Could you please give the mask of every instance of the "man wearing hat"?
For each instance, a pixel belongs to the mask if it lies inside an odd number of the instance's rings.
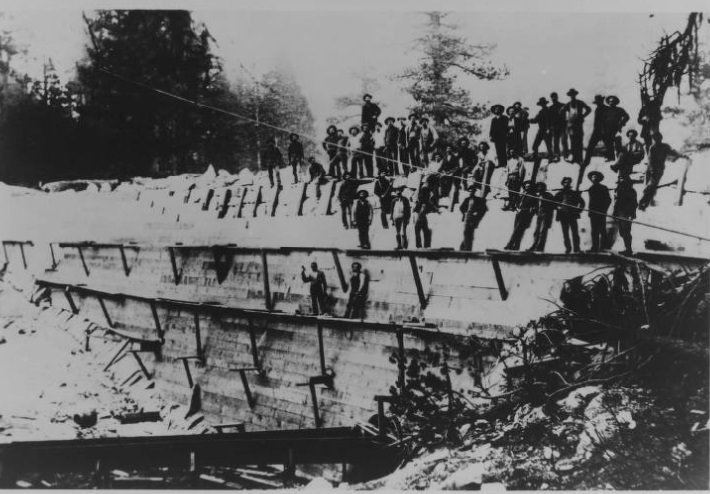
[[[361,120],[361,124],[365,124],[367,123],[370,129],[374,130],[377,120],[381,113],[379,106],[372,102],[372,95],[366,93],[363,97],[364,103],[362,107]]]
[[[519,250],[521,242],[526,231],[531,224],[535,211],[537,200],[535,194],[535,184],[530,181],[525,181],[523,185],[524,193],[520,200],[514,222],[514,228],[510,239],[504,249],[509,250]]]
[[[586,154],[584,161],[584,167],[588,166],[591,160],[592,154],[599,141],[604,141],[605,151],[608,156],[609,149],[609,142],[606,138],[605,125],[609,109],[605,104],[603,95],[596,95],[593,102],[596,107],[594,111],[593,131],[588,142]],[[613,138],[611,143],[613,147]]]
[[[547,190],[546,184],[542,182],[535,183],[536,190],[535,211],[537,218],[533,244],[527,251],[534,251],[543,252],[545,248],[548,231],[552,224],[554,212],[556,207],[553,197]]]
[[[491,111],[494,115],[491,121],[489,135],[489,139],[494,145],[496,151],[496,155],[498,163],[498,167],[504,167],[507,163],[507,149],[508,127],[509,123],[508,118],[503,114],[504,110],[503,106],[499,104],[496,104],[491,107]]]
[[[373,159],[375,147],[375,141],[373,135],[373,128],[366,123],[361,126],[362,133],[361,131],[359,143],[360,157],[359,161],[360,173],[361,178],[366,176],[372,178],[374,173],[373,164]]]
[[[276,138],[273,137],[266,140],[266,144],[261,154],[261,167],[267,171],[271,187],[274,188],[274,170],[276,173],[276,178],[278,186],[281,187],[279,169],[283,164],[283,158],[281,153],[276,144]]]
[[[424,183],[421,185],[417,195],[417,199],[414,207],[415,219],[414,223],[415,239],[416,248],[431,248],[432,231],[428,222],[428,214],[438,212],[438,187],[435,180],[436,175],[429,175]]]
[[[568,151],[568,145],[566,135],[564,112],[564,104],[559,101],[558,93],[554,92],[550,93],[551,103],[549,110],[550,112],[550,126],[552,138],[554,158],[554,161],[559,161],[561,154],[566,155]]]
[[[441,176],[440,183],[440,197],[449,197],[453,185],[456,180],[455,177],[459,168],[458,161],[458,157],[452,145],[447,145],[445,151],[441,165],[438,172]]]
[[[341,173],[339,162],[338,149],[338,143],[339,139],[335,125],[330,125],[327,129],[327,135],[322,144],[323,149],[326,151],[329,161],[328,166],[328,175],[340,179]]]
[[[547,107],[548,101],[544,96],[538,99],[537,105],[541,107],[535,117],[529,120],[530,123],[534,123],[538,125],[538,130],[535,136],[532,147],[533,153],[533,159],[536,160],[538,156],[538,150],[541,143],[545,142],[548,159],[550,161],[553,155],[551,125],[552,117],[550,109]]]
[[[501,209],[505,211],[515,211],[520,200],[520,195],[519,193],[524,182],[525,174],[526,172],[523,159],[515,149],[510,149],[510,157],[506,169],[506,179],[505,186],[508,192],[508,197],[506,201],[506,205]]]
[[[570,141],[571,161],[576,163],[582,165],[583,161],[583,125],[585,117],[591,112],[591,108],[583,101],[576,99],[578,92],[572,87],[567,93],[571,100],[565,105],[563,110],[565,118],[567,134]]]
[[[633,129],[629,129],[626,134],[629,140],[622,148],[617,162],[610,167],[612,171],[618,172],[619,180],[623,177],[629,177],[633,170],[633,166],[641,162],[645,154],[642,143],[637,140],[638,132]]]
[[[294,183],[298,183],[298,169],[303,164],[304,158],[304,152],[302,143],[301,143],[297,134],[291,132],[290,137],[290,142],[288,150],[288,155],[289,163],[292,168],[294,179]]]
[[[386,170],[380,170],[378,178],[374,184],[374,194],[379,198],[380,206],[380,215],[383,228],[387,229],[389,225],[388,226],[387,216],[391,214],[392,194],[392,184],[385,171]]]
[[[515,134],[515,141],[518,147],[518,151],[521,156],[527,153],[527,132],[529,128],[529,113],[522,106],[521,102],[518,101],[513,103],[512,108],[513,106],[514,112],[512,118],[514,124],[513,126]]]
[[[580,242],[577,221],[579,219],[581,209],[585,207],[585,203],[579,192],[573,189],[571,185],[572,181],[572,177],[564,177],[561,182],[563,188],[554,195],[554,199],[557,203],[557,219],[560,223],[562,230],[566,254],[570,253],[572,247],[575,254],[580,252]],[[570,245],[570,232],[572,237],[572,245]]]
[[[392,176],[398,173],[397,169],[398,143],[399,130],[395,127],[395,120],[392,116],[385,119],[385,126],[384,139],[386,164],[385,168],[388,175]]]
[[[351,268],[351,274],[349,286],[349,297],[344,318],[364,319],[365,315],[365,308],[369,284],[369,277],[366,271],[362,270],[362,265],[358,262],[353,262]]]
[[[477,191],[480,190],[480,186],[476,184],[469,188],[469,196],[464,199],[459,208],[462,215],[462,221],[464,222],[463,239],[459,249],[462,251],[472,251],[475,229],[479,226],[480,222],[488,209],[485,199],[477,195]]]
[[[400,125],[398,135],[398,141],[399,161],[401,164],[402,174],[406,177],[409,173],[409,166],[408,143],[406,119],[403,117],[399,117],[398,121]]]
[[[315,160],[315,157],[311,156],[308,159],[309,164],[308,171],[310,178],[309,184],[315,184],[316,199],[320,201],[321,193],[321,186],[326,182],[325,175],[325,170],[323,166]]]
[[[343,178],[348,168],[348,163],[350,151],[350,140],[348,135],[346,135],[343,129],[337,129],[338,143],[337,151],[338,155],[337,163],[338,163],[341,170]]]
[[[616,157],[615,152],[617,137],[619,134],[618,141],[619,148],[621,144],[621,139],[620,134],[623,128],[630,119],[630,117],[624,109],[618,106],[620,101],[618,97],[611,95],[606,97],[607,109],[604,116],[604,122],[603,127],[605,147],[607,148],[607,161],[613,161]],[[606,145],[608,141],[610,144]]]
[[[411,208],[409,200],[405,197],[403,195],[404,186],[398,186],[395,190],[395,196],[392,201],[391,210],[391,220],[395,227],[396,233],[397,250],[408,248],[408,242],[406,230],[411,216]]]
[[[357,179],[358,177],[358,169],[362,168],[361,160],[362,158],[361,154],[357,152],[360,145],[360,127],[353,125],[348,129],[349,136],[346,141],[350,162],[350,173],[351,177]]]
[[[438,141],[438,134],[435,128],[431,126],[427,117],[423,117],[421,120],[421,127],[420,132],[422,160],[423,167],[429,165],[429,156]]]
[[[408,161],[412,168],[417,169],[421,167],[421,127],[415,114],[410,114],[408,118],[409,122],[406,129],[408,158]],[[408,172],[404,174],[408,176]]]
[[[653,142],[649,149],[649,157],[645,180],[646,185],[641,199],[639,203],[639,208],[642,212],[649,206],[655,194],[665,170],[665,162],[669,156],[673,162],[679,158],[687,158],[687,156],[681,154],[671,148],[667,143],[663,142],[663,138],[662,133],[658,132],[653,135]]]
[[[357,189],[358,185],[356,181],[351,178],[350,174],[346,171],[344,171],[342,176],[343,180],[338,191],[338,198],[340,206],[342,222],[345,229],[349,229],[351,226],[350,221],[352,210],[352,206],[357,196]]]
[[[628,176],[620,176],[616,191],[616,198],[613,211],[613,216],[615,216],[619,231],[624,243],[625,249],[622,253],[626,255],[632,255],[632,236],[631,234],[632,220],[636,218],[637,200],[637,195],[633,187],[631,180]]]
[[[353,224],[358,229],[359,239],[359,247],[362,249],[370,249],[369,232],[369,228],[371,224],[373,216],[373,209],[368,200],[368,193],[365,189],[358,191],[358,198],[353,208]]]
[[[608,247],[606,227],[606,214],[611,203],[611,199],[609,189],[601,183],[604,178],[603,174],[598,171],[593,171],[587,174],[592,184],[588,190],[589,198],[589,220],[590,218],[592,252],[598,252]]]
[[[493,162],[488,156],[488,152],[490,148],[489,144],[485,141],[478,144],[478,153],[477,163],[473,170],[472,177],[475,182],[482,184],[483,190],[482,197],[485,199],[491,191],[490,183],[496,165]]]

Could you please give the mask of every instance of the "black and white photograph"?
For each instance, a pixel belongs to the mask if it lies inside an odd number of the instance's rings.
[[[710,4],[703,1],[437,1],[216,0],[0,2],[0,489],[121,489],[419,491],[510,491],[710,490]]]

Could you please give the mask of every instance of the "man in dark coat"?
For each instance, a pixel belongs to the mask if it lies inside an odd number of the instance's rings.
[[[301,276],[304,283],[310,283],[310,293],[312,304],[312,310],[314,315],[324,314],[327,313],[327,307],[326,303],[327,297],[327,285],[325,275],[321,269],[320,271],[316,262],[311,262],[311,274],[306,274],[306,270],[304,266],[302,266]]]
[[[570,97],[570,101],[564,105],[563,112],[565,118],[567,134],[570,141],[571,161],[581,165],[583,164],[583,125],[585,117],[591,112],[591,108],[583,101],[576,99],[578,92],[573,87],[566,93]]]
[[[552,138],[554,158],[554,161],[559,161],[560,157],[568,153],[568,144],[566,135],[565,120],[563,112],[565,105],[559,101],[558,93],[554,92],[550,94],[551,99],[550,112],[550,127]]]
[[[562,189],[554,195],[554,199],[557,203],[557,219],[560,223],[562,230],[566,254],[570,253],[572,247],[575,254],[580,252],[580,242],[577,221],[580,216],[580,210],[585,207],[585,203],[579,192],[571,188],[572,180],[571,176],[562,178]],[[570,232],[572,237],[572,245],[570,245]]]
[[[547,192],[547,187],[545,183],[539,182],[536,185],[536,193],[535,214],[537,217],[536,226],[534,234],[534,242],[528,251],[534,251],[543,252],[546,244],[548,230],[551,226],[555,209],[555,204],[552,195]]]
[[[618,144],[620,148],[621,139],[620,135],[624,127],[630,118],[627,112],[622,108],[618,106],[620,101],[618,97],[611,95],[606,97],[607,108],[603,129],[605,146],[607,150],[606,161],[613,161],[616,157],[615,152]]]
[[[289,163],[292,168],[294,179],[294,183],[298,183],[298,170],[303,163],[304,159],[304,152],[302,143],[301,143],[297,134],[293,133],[290,136],[290,142],[288,150],[288,157]]]
[[[409,163],[410,163],[409,158],[408,143],[406,119],[403,117],[399,117],[398,119],[400,126],[398,130],[398,142],[399,160],[402,166],[402,173],[404,176],[408,176],[410,168]]]
[[[598,252],[601,250],[606,249],[608,245],[606,227],[606,214],[611,203],[611,199],[609,189],[601,183],[604,177],[602,173],[597,171],[592,171],[587,175],[592,184],[588,190],[589,198],[589,214],[591,233],[592,252]]]
[[[421,168],[421,127],[415,114],[410,114],[408,118],[409,122],[406,131],[409,162],[412,168],[417,169]]]
[[[522,239],[526,231],[531,224],[535,212],[537,201],[535,194],[535,184],[527,180],[524,184],[524,192],[518,204],[518,210],[515,217],[513,232],[509,241],[504,248],[507,250],[519,250]]]
[[[341,171],[339,159],[338,148],[339,138],[337,134],[337,129],[334,125],[330,125],[327,130],[327,135],[322,144],[323,148],[326,152],[328,157],[328,175],[335,178],[340,179],[341,175]]]
[[[380,215],[383,228],[387,229],[388,225],[387,216],[389,216],[391,211],[392,197],[392,184],[384,171],[381,171],[374,185],[374,194],[379,198],[380,206]]]
[[[398,174],[397,158],[398,156],[398,146],[399,130],[395,125],[395,119],[389,116],[385,121],[385,132],[384,139],[385,149],[386,169],[389,176]]]
[[[343,172],[343,181],[339,189],[338,196],[341,212],[343,225],[346,230],[351,227],[350,219],[353,201],[356,199],[358,185],[356,181],[352,179],[348,172]]]
[[[372,96],[369,94],[365,94],[363,97],[364,103],[362,107],[361,120],[361,124],[368,124],[370,129],[374,130],[378,119],[381,113],[379,106],[372,102]]]
[[[409,200],[402,195],[404,186],[399,186],[395,191],[395,196],[392,201],[391,210],[391,219],[396,231],[397,250],[408,248],[408,242],[406,230],[410,220],[411,214],[411,208]]]
[[[615,216],[619,231],[624,243],[625,249],[622,253],[626,255],[632,255],[632,236],[631,234],[632,220],[636,218],[637,200],[637,194],[629,177],[621,177],[620,175],[616,191],[616,198],[613,211],[613,216]]]
[[[508,117],[503,115],[504,107],[499,104],[491,106],[491,110],[494,115],[491,121],[489,136],[489,140],[494,143],[498,163],[498,167],[504,167],[507,163],[507,155],[508,123]]]
[[[539,111],[535,117],[529,120],[530,123],[534,123],[538,125],[538,130],[535,136],[532,147],[533,153],[533,159],[536,160],[538,156],[538,150],[541,143],[544,141],[546,148],[548,159],[550,162],[553,157],[553,152],[551,126],[551,113],[549,108],[547,108],[548,100],[542,96],[536,104],[541,107]]]
[[[663,118],[661,109],[662,101],[648,95],[647,91],[643,89],[641,94],[642,106],[638,116],[638,123],[642,126],[640,135],[644,142],[647,151],[652,143],[652,136],[659,131],[660,122]]]
[[[326,182],[325,175],[325,170],[323,166],[315,160],[313,156],[308,157],[309,166],[308,170],[310,181],[309,179],[309,183],[315,183],[316,199],[320,200],[321,196],[321,186]]]
[[[617,172],[620,180],[624,177],[628,178],[632,172],[634,166],[641,162],[644,156],[644,150],[641,142],[637,140],[638,132],[633,129],[629,129],[626,134],[629,140],[621,149],[620,152],[619,157],[615,164],[611,165],[611,170]]]
[[[639,204],[639,208],[642,212],[649,206],[655,195],[656,191],[665,171],[665,163],[668,156],[674,161],[679,158],[687,158],[687,156],[681,154],[671,148],[667,143],[663,142],[663,135],[658,131],[653,137],[653,143],[650,147],[648,152],[649,156],[649,161],[646,173],[645,188]]]
[[[609,108],[604,104],[604,97],[601,95],[596,95],[593,102],[596,107],[594,111],[593,131],[590,137],[588,144],[584,161],[584,167],[588,166],[595,148],[599,141],[604,141],[605,151],[608,157],[609,151],[609,146],[612,145],[612,153],[613,151],[613,137],[609,143],[605,130],[605,124]]]
[[[360,169],[360,177],[373,177],[374,170],[373,165],[373,158],[375,147],[375,143],[372,131],[373,129],[367,124],[362,124],[359,149],[360,149],[360,163],[365,167]]]
[[[459,167],[459,161],[455,151],[451,145],[447,145],[441,165],[438,171],[441,177],[440,180],[440,197],[449,197],[452,187],[454,184],[456,174]]]
[[[276,176],[279,187],[280,187],[280,176],[278,170],[283,165],[283,157],[280,151],[276,145],[276,138],[271,138],[266,140],[266,145],[262,152],[262,169],[267,170],[271,187],[274,187],[274,170],[276,170]]]
[[[348,169],[348,161],[349,141],[349,137],[345,133],[343,129],[337,129],[337,148],[338,162],[342,171],[343,178]]]
[[[430,175],[426,182],[422,184],[417,195],[417,198],[414,209],[415,217],[414,227],[416,248],[431,248],[432,231],[428,222],[428,214],[438,211],[438,191],[433,188],[430,179],[435,175]]]
[[[358,193],[358,198],[353,208],[353,224],[358,229],[359,239],[359,247],[363,249],[370,249],[369,230],[373,216],[373,209],[368,200],[368,192],[364,190],[360,190]]]
[[[482,187],[475,185],[469,188],[470,195],[464,199],[459,208],[462,215],[462,220],[464,224],[463,239],[459,249],[462,251],[472,251],[475,229],[479,226],[480,222],[488,209],[486,201],[483,197],[479,197],[477,193]]]
[[[362,265],[358,262],[352,263],[352,271],[349,286],[349,297],[344,318],[360,319],[364,319],[365,315],[364,311],[369,287],[369,278],[366,272],[362,271]]]

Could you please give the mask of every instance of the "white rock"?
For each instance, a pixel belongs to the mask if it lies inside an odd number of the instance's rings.
[[[307,484],[304,488],[304,490],[329,490],[334,489],[330,482],[321,477],[317,477]]]
[[[480,463],[476,463],[456,472],[438,486],[437,487],[442,490],[457,490],[468,489],[482,485],[482,477],[484,473],[484,466]]]
[[[503,483],[497,482],[493,482],[489,483],[482,483],[480,491],[494,492],[498,492],[507,491],[506,487]]]

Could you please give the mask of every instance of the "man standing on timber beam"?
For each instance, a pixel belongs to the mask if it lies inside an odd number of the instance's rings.
[[[617,162],[610,167],[612,171],[617,172],[619,181],[625,178],[629,178],[633,170],[634,166],[641,162],[644,156],[644,151],[642,143],[637,140],[638,132],[633,129],[629,129],[626,134],[629,140],[622,148]]]
[[[482,197],[477,197],[477,191],[481,189],[480,184],[476,184],[469,188],[470,194],[461,204],[460,209],[462,216],[462,221],[464,222],[463,239],[459,249],[462,251],[472,251],[475,229],[479,226],[480,222],[488,209],[486,204],[486,200]]]
[[[385,169],[380,170],[378,178],[375,182],[374,187],[374,194],[379,198],[380,208],[380,215],[383,228],[387,230],[388,226],[387,216],[391,213],[392,195],[392,183],[388,178]]]
[[[631,234],[632,220],[636,218],[637,200],[637,195],[630,178],[627,176],[620,176],[616,191],[616,199],[613,211],[613,215],[616,217],[619,233],[623,240],[625,249],[621,254],[628,255],[632,255],[632,236]]]
[[[338,192],[338,197],[340,204],[343,225],[345,229],[349,229],[352,226],[350,222],[352,207],[354,201],[355,201],[357,193],[357,182],[351,178],[349,172],[343,172],[343,181]]]
[[[592,171],[587,175],[592,184],[588,190],[589,198],[589,215],[591,231],[591,252],[598,252],[608,247],[606,228],[606,214],[611,203],[611,199],[609,189],[600,182],[604,179],[603,173],[596,171]]]
[[[302,143],[301,143],[297,134],[293,133],[290,136],[290,142],[288,150],[288,154],[289,164],[292,168],[294,179],[294,183],[298,183],[298,172],[304,161],[304,152]]]
[[[498,162],[498,167],[505,167],[507,163],[507,153],[508,123],[508,117],[503,115],[504,107],[499,104],[491,106],[491,110],[494,115],[491,121],[489,135],[489,140],[494,143],[494,145]]]
[[[406,231],[411,215],[411,206],[409,200],[402,195],[404,186],[398,186],[395,191],[395,197],[392,201],[391,206],[391,219],[396,231],[396,239],[397,245],[396,250],[404,249],[408,249],[408,240]]]
[[[271,187],[273,188],[275,184],[274,181],[274,170],[276,174],[276,180],[279,187],[281,187],[281,184],[279,170],[283,163],[283,157],[276,144],[276,137],[267,139],[266,146],[262,152],[262,168],[267,171]]]
[[[398,152],[398,141],[399,131],[395,125],[395,119],[391,117],[385,119],[384,143],[385,149],[384,154],[385,160],[385,170],[387,171],[387,175],[392,176],[399,174],[397,160]]]
[[[653,135],[653,143],[649,148],[648,154],[649,156],[649,161],[646,173],[646,185],[641,199],[639,205],[639,210],[643,211],[649,206],[655,195],[661,179],[664,175],[666,158],[670,157],[674,161],[679,158],[689,158],[679,153],[671,148],[667,143],[663,142],[663,138],[662,133],[658,132]]]
[[[519,250],[521,242],[526,231],[531,224],[534,214],[536,205],[535,188],[534,182],[529,181],[524,182],[524,193],[520,200],[514,222],[514,229],[508,244],[503,248],[506,250]]]
[[[322,270],[319,270],[316,262],[311,262],[311,274],[307,275],[304,265],[302,268],[301,275],[304,283],[310,283],[310,293],[312,304],[312,310],[314,315],[320,315],[328,313],[326,304],[327,296],[327,285],[325,276]]]
[[[559,161],[561,156],[565,156],[568,151],[568,144],[565,131],[565,121],[563,113],[564,109],[564,104],[559,101],[558,93],[552,92],[550,95],[551,100],[550,113],[550,124],[552,139],[554,157],[549,161],[554,162]]]
[[[361,264],[355,261],[352,265],[352,271],[349,288],[350,293],[344,318],[357,319],[364,319],[365,315],[365,305],[367,296],[369,281],[367,274],[363,272]]]
[[[580,194],[571,187],[572,181],[572,177],[564,177],[561,183],[563,187],[560,191],[555,194],[554,199],[558,204],[557,209],[557,219],[561,225],[566,254],[570,254],[571,247],[575,253],[580,253],[580,242],[577,221],[580,215],[580,209],[585,207],[585,203]],[[572,245],[570,245],[570,232],[572,239]]]
[[[537,218],[533,244],[528,250],[530,253],[532,251],[543,252],[546,244],[548,230],[551,226],[555,209],[555,204],[553,201],[553,196],[547,190],[546,183],[538,182],[536,186],[535,213]]]
[[[368,192],[364,190],[360,190],[358,193],[358,198],[353,209],[353,224],[358,229],[359,239],[359,247],[362,249],[370,249],[369,230],[373,216],[373,209],[368,200]]]

